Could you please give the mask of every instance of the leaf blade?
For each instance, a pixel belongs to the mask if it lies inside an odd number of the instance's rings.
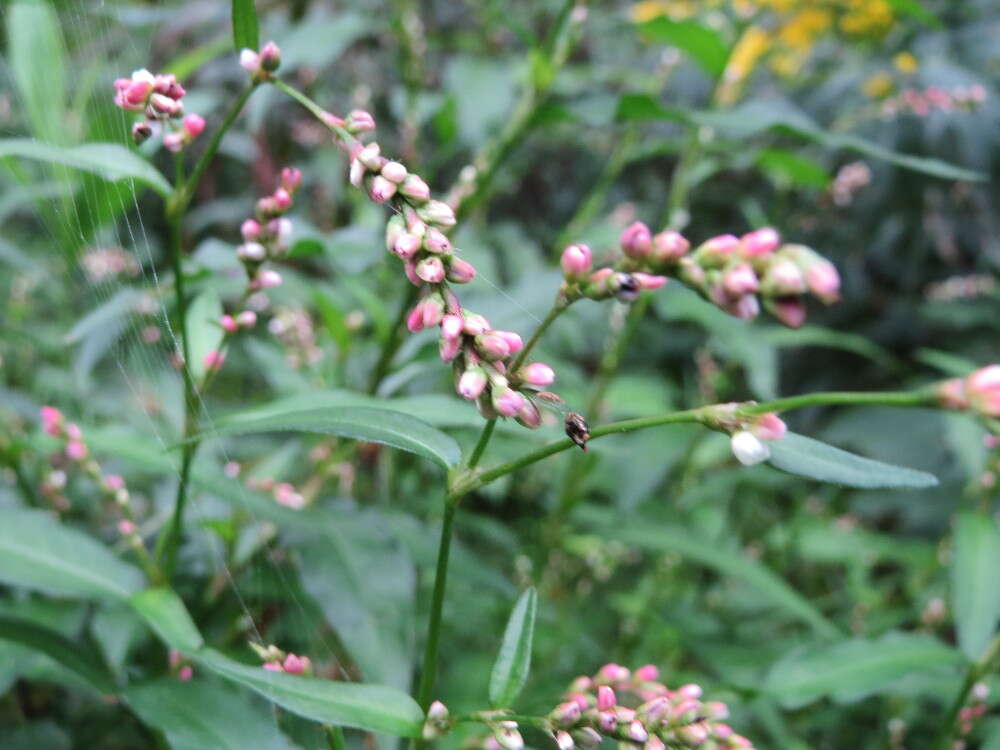
[[[893,465],[856,455],[814,439],[788,432],[783,439],[769,442],[771,457],[768,462],[776,468],[787,473],[808,477],[819,481],[864,489],[883,488],[925,488],[937,485],[938,481],[933,475],[917,470]]]
[[[232,0],[231,7],[234,46],[237,53],[246,48],[256,51],[259,49],[259,25],[254,0]]]
[[[489,687],[489,697],[492,705],[497,708],[510,708],[526,681],[530,670],[532,645],[537,606],[537,593],[534,587],[530,587],[521,594],[512,611],[506,627],[499,651],[492,670]]]
[[[971,512],[964,512],[957,515],[954,536],[954,556],[951,568],[951,593],[959,646],[970,659],[978,659],[986,649],[1000,619],[1000,584],[997,580],[997,572],[1000,568],[1000,529],[992,518]]]
[[[282,431],[305,431],[332,434],[368,442],[381,443],[431,459],[446,469],[457,465],[460,459],[460,450],[456,442],[449,436],[417,418],[405,413],[386,408],[371,406],[344,406],[306,409],[268,413],[266,409],[237,414],[220,421],[210,433],[205,433],[201,437],[217,437],[259,432]]]
[[[639,27],[643,33],[656,40],[675,46],[685,52],[706,72],[713,77],[718,77],[724,72],[729,54],[728,48],[718,33],[707,27],[692,21],[673,21],[665,17],[660,17],[644,23]]]
[[[130,602],[134,609],[160,638],[165,643],[172,648],[184,652],[193,652],[204,645],[203,639],[181,599],[169,588],[153,588],[141,591],[131,597]]]
[[[114,682],[104,666],[96,660],[89,657],[90,652],[84,649],[57,631],[45,627],[34,621],[0,615],[0,640],[5,640],[22,645],[44,654],[73,672],[100,693],[111,694],[115,692]]]

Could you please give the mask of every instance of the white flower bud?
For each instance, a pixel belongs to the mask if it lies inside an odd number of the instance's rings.
[[[749,431],[742,430],[733,434],[731,438],[731,448],[734,455],[741,464],[748,466],[763,462],[770,457],[770,451],[767,445]]]

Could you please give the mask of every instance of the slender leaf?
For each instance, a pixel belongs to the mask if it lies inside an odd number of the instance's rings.
[[[1000,614],[1000,531],[993,517],[967,512],[957,515],[954,536],[954,554],[951,570],[951,595],[959,646],[970,659],[978,659],[983,653],[996,630]]]
[[[859,488],[926,488],[939,484],[935,476],[925,472],[889,464],[859,456],[810,438],[789,432],[783,439],[768,443],[772,454],[769,463],[782,471],[830,483]]]
[[[82,597],[126,598],[141,587],[142,575],[137,569],[119,559],[102,544],[85,534],[60,523],[47,513],[39,510],[1,509],[0,514],[0,581],[10,584],[57,594]]]
[[[200,666],[257,692],[276,704],[293,713],[322,723],[387,733],[404,737],[414,737],[420,734],[423,721],[423,713],[415,701],[407,694],[396,689],[377,685],[337,682],[264,670],[259,666],[250,666],[239,663],[211,649],[202,649],[191,655]]]
[[[112,679],[103,665],[92,657],[92,652],[81,647],[58,632],[50,629],[34,621],[0,615],[0,639],[16,643],[42,653],[76,674],[99,693],[110,694],[116,691]]]
[[[725,69],[728,57],[728,49],[718,32],[692,21],[672,21],[665,17],[660,17],[639,26],[643,33],[657,41],[666,43],[678,48],[688,54],[703,70],[714,77],[720,76]]]
[[[18,91],[18,101],[23,104],[33,133],[43,139],[55,142],[66,141],[68,132],[64,110],[66,104],[64,47],[57,14],[48,2],[37,0],[22,0],[11,5],[6,20],[8,36],[8,59]]]
[[[224,311],[219,297],[214,289],[208,289],[197,296],[187,310],[187,329],[189,338],[190,370],[196,381],[205,375],[205,357],[212,351],[217,351],[223,339],[224,331],[218,323]]]
[[[129,179],[144,183],[163,195],[171,193],[171,186],[159,171],[142,157],[123,146],[112,143],[89,143],[74,147],[66,147],[31,139],[15,138],[11,139],[0,139],[0,157],[18,157],[59,164],[85,171],[112,182]]]
[[[605,512],[582,509],[578,513],[611,537],[640,548],[656,552],[671,552],[676,553],[749,585],[764,599],[807,624],[819,635],[829,638],[841,636],[839,630],[807,600],[761,563],[741,554],[727,550],[711,540],[701,538],[690,529],[660,525],[654,527],[622,524],[611,519]]]
[[[510,708],[521,690],[530,672],[533,635],[537,605],[537,591],[532,587],[524,591],[519,598],[509,618],[498,654],[492,670],[489,688],[489,697],[493,706],[499,708]]]
[[[930,27],[937,29],[943,28],[943,25],[938,17],[927,9],[919,0],[888,0],[889,5],[896,11],[901,14],[910,16]]]
[[[184,652],[192,652],[203,645],[203,639],[181,599],[170,588],[154,588],[139,592],[130,599],[134,609],[169,647]]]
[[[183,682],[173,679],[162,679],[145,684],[129,687],[124,694],[125,701],[146,725],[162,730],[172,750],[247,750],[291,750],[294,746],[281,732],[275,724],[273,712],[263,711],[247,696],[239,693],[221,683],[198,680]]]
[[[962,663],[963,659],[959,652],[930,636],[897,632],[891,632],[877,640],[852,639],[829,647],[815,647],[796,650],[773,666],[762,687],[788,709],[800,707],[827,695],[839,702],[851,702],[883,690],[910,674]]]
[[[404,413],[383,408],[358,406],[343,406],[276,412],[264,408],[231,416],[217,424],[209,436],[222,436],[275,431],[307,431],[338,435],[345,437],[388,445],[429,458],[446,468],[456,465],[460,458],[460,449],[452,438],[421,420]]]
[[[259,47],[259,38],[258,19],[254,0],[232,0],[232,21],[234,46],[237,52],[245,48],[257,51]]]

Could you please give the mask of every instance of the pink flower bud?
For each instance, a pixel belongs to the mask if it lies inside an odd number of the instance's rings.
[[[810,290],[826,304],[834,303],[839,298],[840,280],[839,275],[833,264],[824,259],[820,259],[810,265],[806,272],[806,281]]]
[[[147,110],[151,109],[154,114],[165,115],[171,117],[177,116],[182,112],[183,108],[182,104],[178,101],[166,95],[154,93],[149,97],[149,106]]]
[[[384,178],[397,185],[403,182],[407,176],[407,168],[402,164],[395,161],[390,161],[382,166],[381,174]]]
[[[611,684],[628,680],[630,676],[630,671],[626,668],[615,663],[608,663],[601,667],[596,676],[597,681],[607,684]]]
[[[663,741],[655,734],[651,734],[644,745],[642,750],[666,750],[666,747]]]
[[[311,665],[310,661],[308,657],[300,657],[290,652],[286,657],[283,663],[283,668],[286,673],[291,674],[305,674],[310,671]]]
[[[421,203],[427,201],[430,195],[430,190],[426,182],[417,175],[410,173],[404,179],[399,188],[400,193],[408,198]]]
[[[519,376],[522,381],[530,385],[542,387],[550,385],[555,379],[555,372],[550,366],[541,362],[534,362],[525,367],[520,371]]]
[[[689,241],[676,231],[666,230],[655,235],[652,239],[653,245],[652,256],[659,264],[674,263],[687,253],[690,247]]]
[[[602,737],[592,727],[584,727],[574,732],[573,731],[572,736],[577,744],[582,748],[594,748],[598,746],[602,743]]]
[[[404,272],[408,280],[415,286],[421,286],[423,282],[417,274],[416,271],[416,263],[408,259],[404,261]]]
[[[740,241],[740,254],[747,258],[754,258],[769,255],[780,245],[780,235],[774,228],[766,227],[743,235]]]
[[[82,431],[76,423],[69,423],[66,427],[66,433],[69,439],[72,440],[82,441],[83,437]]]
[[[407,327],[410,332],[416,333],[424,328],[423,301],[421,301],[411,310],[407,317]]]
[[[616,714],[613,710],[604,710],[598,712],[598,725],[601,732],[607,734],[614,732],[617,727],[618,721]]]
[[[439,230],[433,227],[426,228],[426,231],[423,240],[424,247],[429,251],[435,253],[446,253],[452,249],[452,244],[445,234]]]
[[[668,277],[639,272],[634,272],[630,275],[636,280],[642,290],[654,290],[664,286],[668,281]]]
[[[731,447],[733,454],[742,465],[749,466],[763,462],[770,457],[770,451],[766,445],[752,433],[746,430],[735,432],[731,438]]]
[[[281,217],[269,221],[267,225],[267,232],[278,241],[279,245],[286,245],[291,238],[293,231],[293,225],[290,219],[286,217]]]
[[[659,669],[654,665],[644,665],[636,670],[634,673],[634,680],[641,682],[655,682],[659,677]]]
[[[804,293],[806,289],[805,278],[796,263],[786,258],[777,258],[767,268],[762,283],[762,288],[765,294],[776,296],[792,296]]]
[[[447,204],[441,201],[431,200],[428,203],[419,209],[419,214],[426,222],[446,228],[450,228],[456,224],[456,218],[453,209]]]
[[[660,720],[668,711],[670,707],[670,700],[665,696],[660,696],[641,705],[637,711],[637,715],[643,722],[654,724]]]
[[[524,398],[522,408],[517,412],[516,419],[519,424],[530,429],[537,429],[541,424],[541,415],[537,406],[528,398]]]
[[[702,711],[706,718],[718,720],[723,720],[729,717],[729,710],[726,704],[720,701],[711,701],[702,704]]]
[[[367,169],[374,172],[378,172],[387,160],[381,156],[379,143],[371,143],[362,148],[357,156],[357,160]]]
[[[357,187],[361,187],[366,173],[366,168],[359,159],[356,158],[351,161],[349,173],[349,181],[352,186]]]
[[[166,149],[172,153],[179,153],[183,148],[185,144],[183,134],[178,132],[171,132],[164,135],[163,140],[163,144]]]
[[[443,338],[450,340],[456,340],[460,338],[463,332],[464,322],[461,316],[456,314],[447,314],[442,318],[441,325],[441,334]]]
[[[257,288],[260,289],[273,288],[281,285],[282,281],[281,275],[276,271],[269,269],[263,269],[258,275],[256,280]]]
[[[707,267],[722,267],[728,260],[740,247],[740,240],[730,233],[710,238],[696,249],[696,258],[698,262]]]
[[[477,351],[488,361],[494,361],[504,359],[510,355],[510,349],[508,344],[504,337],[497,334],[497,332],[489,332],[476,336],[475,343]]]
[[[504,339],[508,347],[510,356],[516,354],[523,348],[523,341],[520,335],[514,332],[502,330],[496,330],[492,332]]]
[[[182,122],[182,126],[185,134],[189,140],[195,139],[204,131],[205,125],[205,121],[203,117],[197,114],[192,113],[185,116]]]
[[[564,730],[560,730],[555,733],[554,738],[556,742],[558,750],[572,750],[575,746],[574,740],[570,734]]]
[[[281,55],[280,50],[276,44],[272,41],[268,41],[260,50],[260,67],[267,72],[273,72],[279,68],[281,59]]]
[[[675,730],[676,734],[684,743],[688,747],[696,747],[704,743],[708,738],[709,734],[707,728],[701,722],[680,727]]]
[[[125,482],[122,476],[115,474],[110,474],[103,477],[103,486],[109,491],[114,492],[125,488]]]
[[[431,294],[424,300],[422,308],[423,310],[423,323],[424,327],[431,327],[436,326],[442,321],[445,307],[443,300],[439,294]]]
[[[463,310],[462,313],[464,320],[464,333],[475,336],[489,331],[491,328],[489,321],[483,316],[478,314],[468,312]]]
[[[40,411],[40,415],[43,431],[48,434],[54,436],[59,436],[62,432],[62,427],[64,422],[64,418],[60,410],[51,406],[46,405],[41,407]]]
[[[589,272],[592,266],[592,253],[590,247],[584,244],[576,244],[568,246],[563,250],[560,261],[561,266],[566,277],[571,279],[580,277]]]
[[[439,354],[442,361],[446,363],[452,362],[462,350],[462,343],[460,339],[449,339],[442,337],[439,341]]]
[[[395,194],[397,190],[397,185],[379,174],[372,178],[368,191],[369,196],[371,200],[377,203],[382,203],[392,198]]]
[[[628,724],[627,735],[634,742],[644,743],[648,740],[649,735],[646,729],[640,721],[636,720]]]
[[[68,458],[74,461],[80,461],[86,458],[88,454],[87,446],[84,443],[77,440],[71,440],[66,444],[65,453]]]
[[[190,665],[182,665],[178,671],[178,680],[183,682],[187,682],[191,680],[193,676],[193,667]]]
[[[525,400],[522,394],[508,387],[499,389],[495,389],[493,393],[492,404],[493,408],[502,416],[507,417],[514,417],[524,408]]]
[[[206,371],[216,371],[222,368],[225,360],[225,353],[212,349],[203,357],[203,365]]]
[[[648,226],[642,222],[636,221],[627,227],[620,236],[620,245],[625,254],[632,258],[641,260],[647,257],[652,250],[652,235]]]
[[[420,237],[416,235],[404,232],[397,237],[393,246],[393,252],[398,256],[405,259],[410,259],[421,249],[422,241]]]
[[[771,306],[772,314],[783,324],[794,329],[800,328],[804,324],[806,317],[806,310],[805,305],[801,299],[797,297],[783,297],[775,300]]]
[[[235,320],[231,315],[225,314],[220,319],[220,325],[227,333],[235,333],[238,329],[238,325]]]
[[[239,65],[252,75],[256,75],[261,71],[260,57],[257,52],[248,48],[241,49],[239,57]]]
[[[733,297],[737,297],[756,292],[759,287],[759,282],[756,274],[749,263],[741,262],[728,266],[723,275],[722,284],[727,294]]]
[[[750,426],[750,431],[759,438],[763,440],[779,440],[783,438],[787,431],[787,427],[777,414],[771,412],[763,414],[757,416]]]
[[[460,378],[456,389],[459,395],[468,400],[475,400],[483,393],[488,381],[485,371],[481,367],[473,366],[465,370],[462,374]]]
[[[117,527],[118,532],[123,536],[130,536],[136,533],[137,527],[133,521],[127,519],[123,519],[118,522]]]
[[[266,258],[267,252],[263,245],[255,242],[248,242],[237,247],[237,256],[243,261],[256,263],[262,261]]]
[[[241,328],[248,329],[255,328],[257,321],[257,314],[251,310],[245,310],[236,315],[236,322]]]
[[[435,284],[442,282],[445,278],[446,274],[444,266],[440,258],[435,256],[422,259],[416,266],[416,275],[425,282]]]
[[[246,219],[241,225],[240,231],[245,242],[254,242],[258,240],[261,234],[261,226],[255,219]]]
[[[292,205],[292,198],[289,192],[284,187],[280,187],[274,192],[273,196],[274,204],[279,212],[287,211]]]
[[[971,406],[981,413],[989,417],[1000,418],[1000,365],[994,364],[979,369],[968,376],[965,383],[965,392]]]
[[[600,685],[597,691],[597,707],[599,711],[605,711],[611,709],[616,705],[617,701],[614,690],[610,686],[604,685]]]
[[[278,672],[283,672],[282,664],[275,662],[270,661],[263,664],[262,667],[264,670]]]
[[[298,168],[286,167],[281,170],[280,177],[280,185],[290,194],[294,194],[301,184],[302,180],[302,173]]]
[[[569,727],[576,723],[581,717],[581,707],[574,701],[568,701],[558,705],[550,714],[550,719],[559,726]]]
[[[441,722],[447,720],[449,716],[449,712],[446,706],[441,701],[437,701],[432,702],[427,711],[427,718],[433,721]]]
[[[350,112],[345,120],[345,128],[353,134],[375,130],[376,125],[373,117],[368,111],[357,109]]]
[[[453,257],[449,260],[447,277],[451,282],[462,284],[471,282],[476,276],[476,270],[474,266],[466,261],[457,257]]]
[[[713,736],[716,738],[725,740],[731,738],[734,734],[732,728],[726,724],[722,723],[716,723],[713,728]]]

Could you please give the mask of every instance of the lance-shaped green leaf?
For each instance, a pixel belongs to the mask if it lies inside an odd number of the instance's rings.
[[[830,697],[839,702],[851,702],[883,690],[911,674],[963,663],[962,653],[927,635],[892,632],[877,640],[853,639],[832,646],[814,647],[796,650],[773,666],[764,682],[763,689],[787,708],[800,707],[822,697]]]
[[[954,536],[954,552],[951,570],[951,593],[959,646],[970,659],[978,659],[985,650],[996,629],[1000,613],[1000,530],[992,517],[975,513],[960,513],[956,518]]]
[[[150,683],[129,687],[124,693],[124,700],[146,725],[160,730],[165,734],[171,750],[247,750],[291,750],[296,747],[281,732],[276,724],[274,712],[262,710],[249,695],[240,693],[224,683],[199,680],[185,682],[164,678]]]
[[[257,51],[259,47],[259,38],[258,19],[254,0],[232,0],[231,9],[234,45],[237,52],[245,48]]]
[[[116,557],[108,548],[84,533],[60,523],[48,513],[39,510],[3,509],[0,513],[0,582],[67,596],[124,599],[141,587],[143,577],[139,570]]]
[[[705,72],[714,77],[720,76],[724,71],[728,57],[728,49],[718,32],[692,21],[673,21],[665,17],[661,17],[642,24],[640,28],[643,33],[656,40],[678,48],[689,55]]]
[[[227,679],[252,689],[279,706],[297,715],[323,723],[385,733],[405,737],[414,737],[420,734],[424,717],[419,705],[407,694],[396,689],[378,685],[338,682],[265,670],[261,667],[241,664],[212,649],[200,649],[191,655],[197,664]]]
[[[132,179],[150,186],[162,195],[168,195],[171,191],[171,186],[159,171],[139,155],[121,145],[113,143],[89,143],[73,147],[65,147],[26,138],[0,139],[0,157],[18,157],[63,165],[91,173],[111,182],[128,179]]]
[[[274,412],[265,408],[230,416],[219,421],[210,433],[203,434],[201,438],[276,431],[304,431],[331,434],[369,442],[381,443],[429,458],[447,469],[457,464],[460,458],[460,450],[456,442],[449,436],[417,418],[404,413],[384,408],[345,406]]]
[[[771,453],[769,463],[782,471],[830,483],[859,488],[925,488],[937,485],[938,480],[931,474],[862,457],[807,437],[793,433],[787,433],[782,439],[768,442]]]
[[[190,359],[189,368],[196,381],[204,376],[206,369],[205,359],[210,352],[217,351],[222,341],[224,333],[219,321],[223,313],[223,308],[216,290],[210,289],[198,295],[193,301],[187,311],[187,325]]]
[[[98,660],[92,657],[92,652],[81,647],[57,631],[45,627],[34,621],[0,615],[0,639],[20,644],[46,655],[81,678],[97,692],[110,695],[115,689],[113,681],[106,669]]]
[[[533,634],[536,616],[537,602],[536,590],[532,587],[523,592],[516,603],[509,618],[500,648],[492,670],[489,687],[489,697],[493,706],[499,708],[510,708],[520,692],[528,676],[530,670]]]

